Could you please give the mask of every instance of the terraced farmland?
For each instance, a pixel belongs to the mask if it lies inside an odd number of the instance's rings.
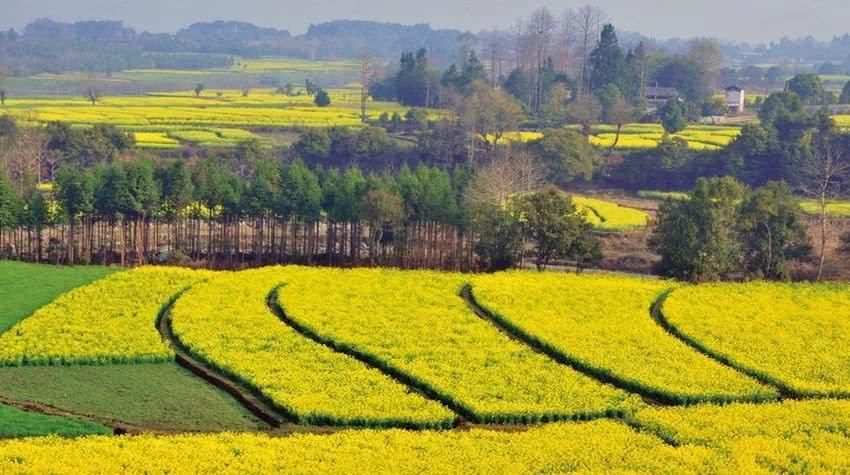
[[[332,100],[331,106],[321,108],[313,105],[313,98],[303,93],[290,96],[279,93],[274,89],[255,89],[247,91],[231,90],[206,91],[199,98],[191,91],[156,93],[140,96],[106,96],[93,105],[83,98],[71,97],[19,99],[8,99],[2,111],[16,117],[22,124],[36,126],[55,121],[66,122],[76,126],[88,126],[98,124],[112,124],[134,133],[139,147],[154,149],[176,148],[180,143],[210,147],[233,146],[246,140],[259,138],[252,130],[282,129],[337,126],[361,127],[359,87],[328,90]],[[393,102],[370,102],[367,111],[369,119],[376,119],[383,113],[404,115],[409,109]],[[432,118],[438,116],[437,111],[431,111]]]
[[[736,127],[700,125],[691,125],[681,132],[671,135],[671,137],[680,138],[688,142],[689,147],[696,150],[717,150],[727,145],[740,134],[740,128]],[[664,131],[660,124],[628,124],[622,128],[616,149],[643,149],[656,147],[664,135]],[[603,125],[594,127],[592,131],[591,142],[602,147],[609,147],[614,144],[616,137],[616,127]]]
[[[323,271],[309,271],[280,290],[280,303],[284,312],[295,324],[342,350],[360,354],[378,366],[390,368],[410,378],[416,385],[430,389],[449,404],[476,420],[484,422],[526,422],[588,417],[629,411],[635,404],[625,393],[602,385],[564,365],[560,365],[512,340],[473,314],[459,295],[463,281],[460,276],[433,272],[405,272],[386,270]]]
[[[657,147],[664,134],[664,130],[660,124],[646,123],[634,123],[623,126],[620,131],[619,141],[617,138],[617,127],[613,125],[597,125],[592,128],[590,142],[602,148],[609,148],[616,143],[615,149],[624,151],[633,150],[651,149]],[[669,136],[683,139],[688,142],[690,148],[696,150],[717,150],[727,145],[740,134],[740,128],[728,126],[690,125],[685,130]],[[502,138],[503,142],[527,142],[541,139],[543,134],[539,132],[518,132],[506,133]]]
[[[844,284],[733,284],[701,286],[619,276],[516,272],[483,275],[374,269],[346,270],[294,267],[272,267],[240,272],[200,272],[166,268],[145,268],[114,274],[59,296],[0,335],[6,366],[0,376],[0,473],[181,473],[187,470],[225,472],[359,472],[425,473],[624,472],[723,473],[802,472],[846,473],[850,468],[850,397],[847,393],[845,316],[848,292]],[[23,271],[19,264],[2,263],[2,276]],[[280,419],[269,425],[258,415],[272,410]],[[133,433],[132,438],[107,435],[112,431]]]

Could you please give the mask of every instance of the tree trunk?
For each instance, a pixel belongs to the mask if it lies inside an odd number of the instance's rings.
[[[826,206],[826,197],[822,195],[820,202],[821,213],[820,214],[820,224],[821,244],[816,281],[821,281],[825,259],[825,249],[827,237],[827,232],[826,225],[827,221]]]

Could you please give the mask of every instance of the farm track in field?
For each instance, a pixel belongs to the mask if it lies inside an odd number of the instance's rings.
[[[162,431],[152,430],[147,428],[118,421],[114,419],[104,418],[65,410],[46,404],[34,401],[22,401],[9,399],[4,397],[0,397],[0,404],[18,409],[23,411],[86,421],[102,425],[111,428],[115,435],[132,434],[155,433],[168,434],[174,431]]]
[[[460,293],[460,296],[475,315],[491,324],[508,337],[560,364],[565,365],[586,376],[602,383],[610,385],[627,392],[639,395],[646,404],[657,406],[672,406],[676,404],[661,395],[653,394],[625,383],[620,379],[604,374],[577,361],[560,352],[539,343],[511,324],[504,319],[486,310],[476,300],[470,284],[465,284]]]
[[[460,417],[454,422],[456,426],[467,423],[479,423],[478,419],[473,413],[452,400],[440,394],[436,389],[416,380],[411,376],[389,364],[380,360],[349,345],[341,344],[331,339],[323,337],[290,317],[286,313],[277,300],[281,285],[271,290],[267,298],[267,304],[270,310],[286,325],[304,337],[309,339],[334,351],[349,356],[374,369],[379,371],[386,376],[418,393],[424,397],[439,403],[446,407]]]
[[[175,353],[175,359],[178,364],[209,383],[231,395],[234,399],[254,415],[274,428],[279,428],[287,421],[279,415],[278,411],[265,404],[261,399],[253,395],[251,391],[234,381],[214,370],[191,355],[183,346],[173,332],[171,325],[171,308],[179,297],[179,294],[164,308],[158,320],[157,327],[160,334]]]
[[[744,397],[731,400],[725,398],[717,400],[708,399],[686,404],[676,400],[665,394],[625,380],[605,369],[586,364],[560,350],[553,347],[537,337],[527,333],[505,318],[489,311],[476,301],[472,286],[468,284],[461,291],[461,296],[476,315],[488,321],[510,337],[557,362],[568,366],[581,373],[602,383],[608,384],[630,393],[640,396],[646,404],[658,406],[682,406],[706,403],[722,404],[735,403],[763,403],[772,402],[757,398]],[[787,388],[764,376],[745,369],[731,362],[719,355],[693,342],[670,325],[663,317],[661,310],[666,297],[675,289],[668,289],[660,294],[652,303],[648,311],[650,317],[666,332],[698,352],[728,367],[778,391],[780,395],[780,399],[800,399],[800,397],[790,392]]]
[[[676,290],[669,289],[657,297],[652,304],[650,312],[653,320],[667,332],[693,349],[723,365],[748,376],[768,386],[775,388],[780,393],[780,399],[817,399],[810,397],[804,397],[783,383],[759,371],[753,370],[735,362],[734,361],[685,334],[669,321],[664,314],[663,307],[668,297]]]

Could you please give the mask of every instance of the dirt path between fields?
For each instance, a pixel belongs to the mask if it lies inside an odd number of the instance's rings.
[[[461,296],[474,313],[492,324],[513,339],[561,364],[565,365],[599,382],[610,385],[627,392],[640,396],[645,403],[655,406],[685,406],[704,403],[726,404],[731,403],[762,403],[775,402],[777,399],[768,399],[758,396],[747,397],[697,398],[690,400],[680,400],[675,396],[650,387],[633,383],[621,378],[604,368],[598,368],[586,364],[558,349],[533,335],[528,334],[505,318],[488,310],[475,299],[472,286],[468,284],[461,290]],[[658,296],[649,309],[650,316],[670,336],[682,341],[695,350],[738,372],[750,377],[778,391],[781,399],[792,397],[785,390],[772,382],[756,376],[738,366],[719,359],[714,355],[693,344],[671,329],[661,315],[661,306],[673,289],[669,289]]]
[[[113,419],[72,412],[46,404],[34,401],[26,400],[22,401],[9,399],[4,397],[0,397],[0,404],[15,408],[23,411],[86,421],[108,427],[113,430],[114,435],[149,433],[147,434],[169,434],[175,432],[173,431],[152,429],[130,424]]]
[[[651,307],[651,315],[654,321],[666,332],[697,352],[702,354],[720,364],[730,368],[776,390],[780,395],[781,399],[800,399],[803,397],[781,382],[758,371],[752,370],[713,350],[687,335],[680,330],[669,321],[664,314],[663,307],[667,299],[675,290],[670,289],[659,295]]]
[[[364,352],[358,350],[349,345],[343,345],[331,339],[323,337],[290,317],[278,302],[279,291],[282,286],[278,286],[267,295],[267,305],[271,312],[279,318],[281,322],[299,334],[335,352],[343,354],[355,359],[367,366],[380,372],[394,381],[405,386],[425,398],[439,403],[456,414],[455,426],[473,423],[477,423],[478,419],[472,411],[453,400],[432,387],[401,370]]]
[[[157,326],[159,333],[175,354],[175,360],[178,364],[209,383],[227,393],[231,396],[247,410],[273,428],[279,428],[288,421],[274,409],[258,398],[248,389],[209,367],[186,351],[172,330],[172,322],[171,309],[178,296],[164,309],[158,321]]]

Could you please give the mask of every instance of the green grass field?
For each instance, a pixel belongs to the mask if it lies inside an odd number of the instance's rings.
[[[119,270],[118,268],[108,268],[96,266],[67,267],[31,264],[8,261],[0,261],[0,333],[6,331],[20,320],[28,316],[40,307],[50,302],[64,292],[99,279]]]
[[[104,434],[111,434],[112,430],[105,426],[85,421],[24,411],[8,406],[0,405],[0,439],[7,438],[33,437],[37,436],[54,435],[69,437]]]
[[[660,200],[658,201],[669,199],[677,200],[684,199],[688,199],[688,193],[684,192],[667,191],[645,190],[641,190],[636,194],[641,198],[655,200]]]
[[[94,81],[104,91],[114,94],[136,94],[167,90],[190,90],[199,82],[206,84],[211,89],[232,89],[271,83],[303,85],[307,79],[324,87],[340,87],[358,79],[358,67],[355,61],[312,61],[292,58],[274,57],[250,59],[237,57],[232,67],[226,68],[195,70],[140,69],[114,72],[108,75],[84,73],[39,74],[34,76],[8,78],[4,84],[10,97],[60,96],[82,95],[83,89]]]
[[[246,411],[229,396],[173,363],[100,366],[61,366],[0,368],[0,397],[18,401],[34,401],[56,407],[75,414],[98,417],[157,430],[218,432],[223,431],[248,431],[262,429],[267,427]]]

